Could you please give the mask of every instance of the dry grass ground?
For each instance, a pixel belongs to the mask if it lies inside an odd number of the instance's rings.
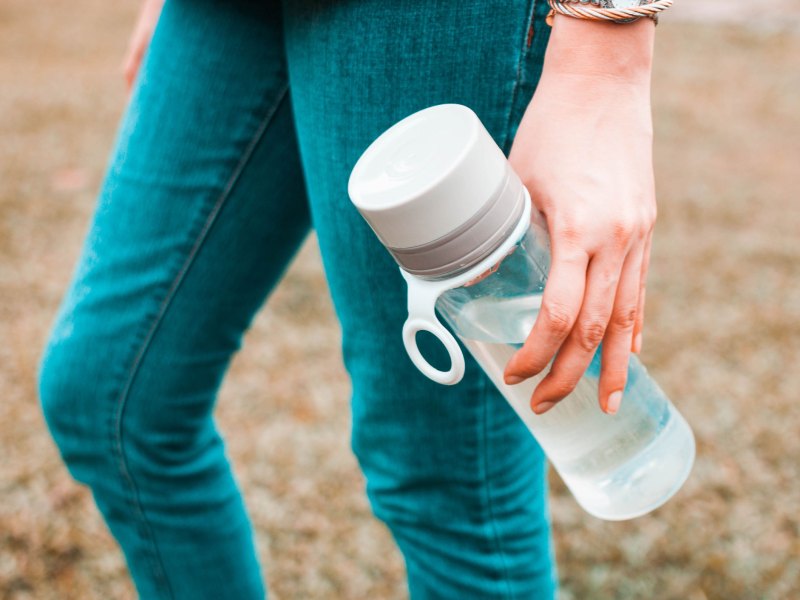
[[[665,18],[659,28],[654,90],[660,211],[648,295],[648,317],[643,358],[695,428],[699,444],[697,464],[689,483],[668,505],[649,516],[625,523],[605,523],[583,514],[557,480],[553,480],[553,517],[564,599],[791,599],[800,595],[800,411],[796,405],[800,381],[800,201],[800,103],[800,35],[793,28],[688,25]],[[47,433],[36,399],[36,366],[50,321],[69,277],[84,234],[124,96],[117,68],[133,18],[133,4],[84,0],[33,7],[23,0],[4,0],[0,5],[0,554],[0,600],[133,598],[122,557],[84,488],[71,481]],[[363,493],[363,482],[348,446],[348,382],[339,358],[339,337],[313,240],[309,241],[287,277],[259,315],[224,384],[216,412],[257,530],[261,559],[274,598],[404,598],[403,564],[385,529],[371,517]],[[316,377],[308,380],[298,365],[313,359]],[[313,352],[302,341],[313,331],[316,343]]]

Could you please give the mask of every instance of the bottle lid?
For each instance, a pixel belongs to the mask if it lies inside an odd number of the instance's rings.
[[[474,112],[466,106],[455,104],[441,104],[418,111],[395,124],[378,137],[359,158],[350,175],[348,193],[353,203],[401,267],[410,273],[426,278],[438,278],[462,272],[486,257],[510,234],[522,214],[524,199],[524,187],[499,148]]]

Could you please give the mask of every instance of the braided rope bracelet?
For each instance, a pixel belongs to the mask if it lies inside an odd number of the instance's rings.
[[[620,23],[627,23],[637,20],[642,17],[648,17],[657,22],[658,13],[671,7],[674,0],[658,0],[645,4],[628,8],[613,8],[582,6],[590,2],[563,0],[547,0],[551,9],[546,18],[547,23],[552,26],[553,15],[557,13],[572,17],[595,20],[605,20]]]

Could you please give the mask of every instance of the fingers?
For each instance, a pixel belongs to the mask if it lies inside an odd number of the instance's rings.
[[[559,351],[548,374],[539,384],[535,390],[531,400],[532,409],[538,414],[545,412],[571,392],[585,372],[605,334],[612,314],[613,300],[615,296],[622,267],[622,261],[611,253],[606,255],[593,257],[589,264],[586,279],[586,292],[580,312],[572,330]]]
[[[652,228],[648,233],[645,243],[642,261],[639,295],[638,301],[636,322],[634,326],[632,352],[637,353],[641,353],[642,343],[642,337],[646,288],[646,283],[650,259],[653,231]]]
[[[549,372],[538,384],[531,398],[531,408],[538,414],[544,413],[573,391],[593,359],[602,341],[602,351],[597,393],[601,409],[612,415],[619,410],[626,382],[630,355],[641,342],[645,279],[647,270],[653,222],[644,210],[618,217],[613,221],[583,221],[579,231],[557,229],[551,236],[553,254],[548,282],[545,287],[541,308],[535,323],[522,348],[513,355],[506,366],[504,380],[506,384],[513,385],[542,372],[552,360]]]
[[[145,47],[145,43],[138,43],[130,47],[123,61],[123,74],[127,89],[130,91],[139,68]]]
[[[505,382],[512,385],[535,375],[544,369],[572,330],[583,300],[588,256],[583,250],[573,247],[560,251],[554,247],[549,278],[545,287],[541,308],[534,325],[523,346],[510,360],[505,369],[504,378]]]
[[[641,287],[641,276],[645,239],[634,246],[627,256],[623,265],[610,319],[604,336],[598,394],[601,408],[610,415],[618,412],[627,378],[627,373],[634,328],[637,317],[637,310]]]
[[[130,39],[122,65],[122,70],[128,91],[130,91],[139,69],[146,50],[149,44],[163,5],[163,0],[144,0],[135,27]]]

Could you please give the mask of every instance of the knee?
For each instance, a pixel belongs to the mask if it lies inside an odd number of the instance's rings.
[[[75,480],[93,488],[104,479],[109,480],[108,469],[110,458],[104,409],[107,404],[101,396],[103,381],[97,370],[90,365],[91,354],[73,338],[53,335],[45,347],[39,363],[38,376],[39,403],[47,427],[65,466]]]
[[[469,523],[483,523],[497,520],[492,511],[500,506],[514,528],[519,525],[511,515],[524,514],[528,522],[524,529],[530,533],[532,524],[545,515],[545,460],[541,449],[508,404],[493,391],[488,397],[481,386],[454,387],[442,391],[441,397],[425,394],[387,397],[378,393],[365,397],[357,384],[353,407],[351,446],[366,479],[367,492],[374,514],[394,529],[410,526],[413,530],[426,523],[441,530],[443,521],[462,520]]]
[[[128,470],[142,476],[162,477],[203,470],[209,461],[209,454],[221,453],[219,438],[208,411],[208,401],[194,407],[195,394],[182,394],[178,387],[186,384],[186,377],[174,374],[167,376],[147,361],[140,365],[136,382],[126,382],[125,375],[114,368],[114,364],[127,364],[111,348],[107,354],[90,349],[91,345],[84,335],[77,334],[70,337],[51,339],[44,348],[39,364],[37,381],[40,406],[47,426],[65,464],[75,479],[92,486],[119,469],[119,461],[124,461]],[[173,402],[156,401],[168,398]]]
[[[374,515],[387,525],[405,558],[413,597],[553,597],[552,586],[549,522],[546,502],[545,467],[543,455],[524,426],[517,426],[517,415],[498,402],[492,402],[490,426],[483,428],[477,410],[473,418],[453,410],[431,408],[435,398],[429,398],[427,414],[390,412],[388,403],[355,401],[351,445],[367,481],[367,493]]]
[[[428,416],[411,404],[395,397],[393,402],[385,401],[377,394],[365,402],[355,401],[351,437],[351,448],[366,479],[366,491],[374,515],[388,526],[397,537],[403,537],[405,530],[432,527],[442,519],[443,513],[460,507],[454,500],[471,484],[473,477],[466,467],[474,462],[473,449],[447,447],[435,434],[435,430],[444,426],[435,411],[428,411]]]
[[[72,467],[79,462],[80,457],[86,458],[89,454],[105,452],[105,448],[99,442],[99,437],[104,429],[100,421],[103,417],[100,378],[96,372],[91,373],[92,354],[69,337],[58,339],[53,335],[44,347],[37,369],[37,388],[40,406],[48,429],[65,462],[76,477],[81,478]]]

